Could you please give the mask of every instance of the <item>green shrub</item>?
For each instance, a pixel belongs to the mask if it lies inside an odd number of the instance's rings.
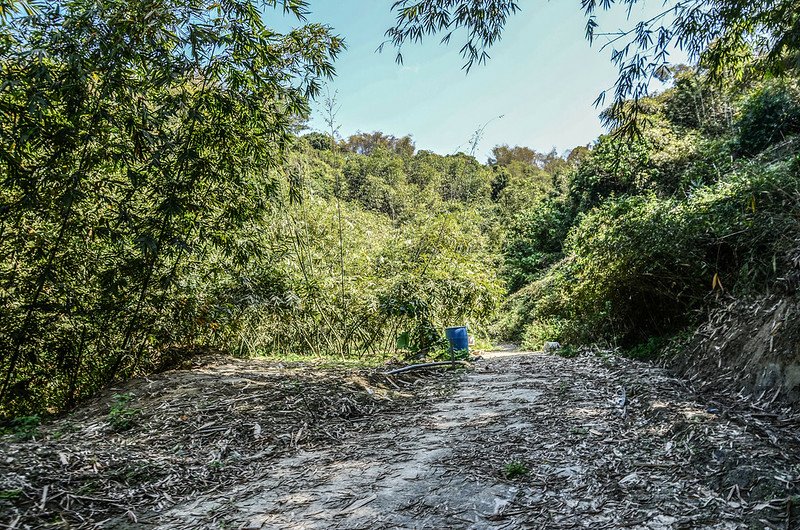
[[[517,304],[525,306],[526,314],[516,316],[515,326],[524,328],[523,339],[527,345],[538,346],[545,340],[573,343],[607,341],[628,345],[638,344],[652,336],[666,336],[690,323],[709,296],[722,291],[744,293],[766,290],[781,274],[782,257],[796,246],[796,234],[800,232],[800,177],[795,160],[767,166],[752,163],[724,180],[698,188],[686,199],[660,198],[653,194],[609,200],[583,217],[570,232],[564,246],[565,258],[549,269],[545,275],[526,288],[525,296],[517,296]]]
[[[729,131],[731,127],[732,105],[735,96],[728,91],[709,82],[693,68],[678,67],[674,79],[674,87],[666,91],[662,97],[664,114],[671,123],[686,128],[696,129],[708,134],[720,135]]]
[[[626,356],[634,359],[643,360],[652,360],[659,356],[664,348],[669,344],[669,340],[661,337],[651,337],[645,342],[635,345],[624,352]]]
[[[555,317],[548,318],[537,319],[525,326],[522,338],[522,345],[525,349],[535,351],[540,351],[546,341],[562,340],[570,334],[568,330],[572,320]]]
[[[0,429],[0,433],[13,435],[14,438],[19,441],[24,441],[32,439],[36,434],[39,426],[41,422],[41,418],[37,415],[32,415],[30,416],[23,416],[14,418],[8,422],[8,426]]]
[[[503,246],[504,266],[503,271],[511,292],[515,292],[532,281],[550,266],[561,258],[565,238],[574,221],[575,216],[572,210],[564,200],[550,197],[542,199],[513,217],[507,231]]]
[[[737,124],[738,130],[738,141],[741,152],[746,155],[756,155],[768,147],[784,140],[789,136],[800,132],[800,89],[796,81],[784,80],[775,80],[767,83],[748,97],[744,104]]]
[[[316,132],[312,132],[303,136],[303,138],[311,148],[321,151],[330,151],[334,149],[335,143],[332,137],[328,134]]]
[[[659,198],[673,196],[698,183],[707,184],[728,167],[728,163],[720,163],[714,151],[720,147],[697,132],[678,128],[667,122],[661,115],[648,116],[649,122],[641,137],[633,139],[611,135],[603,136],[570,176],[567,194],[576,213],[587,212],[609,199],[627,196],[656,194]]]
[[[285,2],[282,11],[299,22],[282,34],[265,27],[263,4],[246,0],[211,9],[204,3],[129,1],[121,2],[40,2],[30,11],[0,8],[0,78],[0,296],[0,417],[65,410],[108,384],[147,371],[163,350],[177,345],[213,343],[219,332],[191,308],[201,308],[204,301],[200,287],[242,272],[243,264],[259,254],[248,234],[271,207],[278,208],[278,181],[300,117],[309,112],[309,97],[319,93],[319,82],[333,72],[333,61],[344,43],[327,28],[303,23],[305,7],[296,2]]]
[[[565,358],[573,358],[577,357],[580,353],[580,349],[576,347],[569,345],[565,345],[555,352],[558,355]]]
[[[533,290],[532,285],[529,285],[510,295],[503,303],[498,312],[498,318],[494,323],[491,329],[492,335],[502,340],[521,343],[525,328],[533,317],[534,308],[536,304],[536,294]]]
[[[352,203],[342,205],[341,255],[336,203],[309,197],[306,203],[290,208],[287,214],[275,219],[266,238],[280,251],[273,260],[280,279],[268,282],[275,290],[264,290],[263,305],[254,305],[240,314],[234,326],[227,326],[226,339],[232,347],[244,353],[279,353],[302,352],[319,355],[389,356],[399,349],[412,355],[424,355],[444,346],[443,328],[467,323],[474,332],[483,332],[495,314],[502,292],[495,258],[491,255],[489,238],[481,231],[482,216],[478,210],[461,206],[448,213],[415,215],[413,222],[395,224],[386,216],[364,210]]]
[[[530,470],[524,463],[517,461],[513,461],[506,464],[503,469],[504,474],[507,479],[514,479],[528,474]]]
[[[10,500],[12,501],[18,499],[23,493],[21,489],[9,489],[5,490],[0,490],[0,500]]]
[[[130,406],[135,396],[131,393],[115,394],[112,397],[112,403],[108,415],[108,421],[113,431],[120,432],[130,430],[135,424],[135,418],[139,415],[139,411]]]

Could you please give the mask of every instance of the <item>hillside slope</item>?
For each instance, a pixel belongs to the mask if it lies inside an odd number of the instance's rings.
[[[678,342],[672,362],[678,373],[698,382],[701,387],[727,392],[768,408],[782,404],[800,405],[800,298],[796,294],[783,297],[776,296],[730,300],[712,312],[707,320],[688,341]]]

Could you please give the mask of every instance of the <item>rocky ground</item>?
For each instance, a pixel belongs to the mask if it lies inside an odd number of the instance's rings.
[[[128,385],[73,414],[27,433],[7,435],[0,444],[0,523],[7,528],[205,528],[302,529],[453,528],[800,529],[800,416],[790,409],[760,409],[747,402],[696,392],[661,368],[617,357],[587,354],[574,359],[508,350],[486,355],[465,373],[444,375],[432,373],[385,376],[380,371],[223,359]]]

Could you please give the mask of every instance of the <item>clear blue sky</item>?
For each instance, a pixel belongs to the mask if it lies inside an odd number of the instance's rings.
[[[337,91],[340,110],[337,117],[343,137],[358,131],[381,131],[399,136],[411,133],[419,148],[445,154],[467,149],[467,142],[476,129],[496,116],[504,115],[487,126],[476,156],[484,160],[493,146],[498,144],[525,145],[546,152],[554,147],[560,152],[592,141],[603,132],[593,102],[601,90],[611,87],[616,77],[616,68],[610,63],[608,50],[600,53],[600,40],[592,48],[584,38],[585,19],[578,0],[521,2],[523,10],[510,20],[501,42],[490,50],[492,58],[467,74],[461,69],[463,61],[458,53],[462,41],[455,36],[448,46],[440,45],[436,37],[421,45],[410,44],[403,49],[404,65],[397,65],[391,45],[382,54],[375,51],[384,38],[383,33],[392,23],[391,0],[311,0],[311,21],[329,24],[346,40],[348,48],[336,62],[337,76],[330,84],[331,91]],[[601,18],[601,31],[611,31],[631,27],[622,8]],[[636,6],[630,18],[637,20],[662,8],[661,0],[651,1]],[[316,103],[311,125],[313,129],[325,130],[320,104]]]

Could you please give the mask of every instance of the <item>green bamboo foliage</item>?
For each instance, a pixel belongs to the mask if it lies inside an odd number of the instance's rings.
[[[344,342],[352,355],[385,358],[403,350],[407,353],[427,353],[441,346],[441,329],[447,325],[469,323],[475,332],[485,329],[498,303],[502,290],[485,238],[462,213],[449,213],[419,219],[415,225],[394,226],[384,216],[349,207],[343,210],[345,261],[344,292],[340,287],[336,204],[315,198],[306,205],[315,213],[308,218],[300,208],[290,210],[283,219],[271,224],[275,232],[269,237],[282,255],[275,263],[289,290],[273,300],[273,310],[253,309],[245,313],[232,338],[233,346],[244,353],[304,353],[320,355],[338,355]],[[342,307],[347,308],[347,317],[343,318]],[[407,342],[398,341],[402,336],[408,337]]]
[[[0,180],[0,402],[9,412],[24,406],[59,408],[113,380],[151,367],[159,361],[157,352],[164,346],[214,335],[199,316],[203,302],[188,289],[186,279],[196,275],[234,276],[259,254],[240,235],[264,212],[277,192],[274,170],[282,165],[295,122],[307,112],[307,98],[318,90],[318,79],[333,74],[332,61],[343,44],[324,27],[310,24],[281,35],[264,26],[259,8],[252,1],[78,1],[38,3],[35,14],[5,12],[0,41]],[[285,1],[280,6],[302,18],[305,3]],[[225,256],[224,264],[209,258],[213,255]]]
[[[430,354],[443,346],[442,330],[445,326],[468,323],[475,335],[485,334],[502,295],[502,283],[498,274],[497,249],[488,226],[494,226],[488,187],[489,169],[476,163],[479,172],[449,171],[461,167],[463,156],[447,157],[424,152],[413,155],[378,148],[367,155],[345,151],[331,152],[327,143],[295,153],[288,169],[297,174],[288,180],[302,183],[300,194],[291,205],[287,191],[286,207],[275,211],[262,225],[270,228],[261,235],[274,271],[282,280],[283,293],[275,292],[265,305],[244,310],[227,328],[229,349],[245,354],[264,353],[301,353],[337,357],[344,350],[351,356],[383,359],[394,356]],[[475,179],[482,180],[474,201],[450,200],[441,183],[461,179],[452,185],[469,188]],[[316,145],[317,136],[309,135],[300,145]],[[388,209],[380,198],[391,201],[394,209]],[[342,201],[337,203],[335,193],[340,193]],[[405,212],[399,218],[391,212]],[[339,190],[335,182],[344,180]],[[422,172],[429,178],[417,179]],[[362,184],[370,180],[375,186]]]

